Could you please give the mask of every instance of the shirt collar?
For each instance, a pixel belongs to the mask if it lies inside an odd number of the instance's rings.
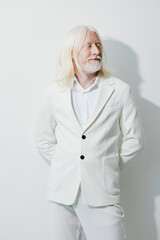
[[[99,80],[99,76],[97,76],[94,82],[91,86],[86,89],[84,89],[78,81],[76,77],[76,76],[72,79],[73,89],[74,90],[80,92],[88,92],[95,88],[98,88]]]

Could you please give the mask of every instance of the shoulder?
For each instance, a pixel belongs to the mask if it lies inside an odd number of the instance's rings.
[[[114,97],[115,101],[119,102],[120,106],[122,104],[127,100],[125,99],[130,99],[132,94],[131,86],[127,83],[124,81],[116,77],[112,76],[111,77],[105,78],[104,79],[104,83],[106,87],[110,87],[114,90],[113,95],[113,99]]]
[[[126,88],[130,87],[130,85],[124,81],[116,77],[112,77],[112,79],[116,85],[118,87],[122,88]]]
[[[129,91],[130,91],[131,87],[129,84],[122,80],[116,77],[112,76],[111,77],[105,78],[103,79],[104,83],[114,89],[116,93],[120,95],[125,93]]]
[[[121,90],[126,88],[130,88],[130,85],[124,81],[116,77],[112,76],[113,77],[104,78],[104,82],[105,81],[111,86],[115,87],[117,89]]]

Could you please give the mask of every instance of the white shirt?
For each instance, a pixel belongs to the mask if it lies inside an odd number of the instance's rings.
[[[73,85],[74,89],[72,91],[72,105],[76,116],[79,122],[83,129],[87,124],[90,117],[91,117],[95,106],[98,89],[99,77],[97,77],[92,85],[86,89],[84,89],[78,81],[76,77],[73,80]]]

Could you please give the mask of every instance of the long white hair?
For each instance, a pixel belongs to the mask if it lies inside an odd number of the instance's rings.
[[[70,30],[66,36],[59,58],[58,64],[58,68],[56,76],[54,80],[61,86],[64,87],[68,87],[72,88],[72,81],[71,81],[75,76],[74,66],[72,60],[72,55],[75,60],[76,64],[78,63],[77,58],[78,53],[82,47],[87,31],[90,30],[96,32],[101,42],[102,48],[102,62],[104,59],[105,54],[100,36],[97,30],[91,26],[89,25],[79,25],[74,27]],[[110,72],[104,68],[102,63],[101,69],[100,69],[98,74],[103,77],[107,74],[110,74]]]

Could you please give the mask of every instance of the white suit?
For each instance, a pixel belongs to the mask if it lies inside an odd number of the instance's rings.
[[[48,182],[47,197],[50,200],[69,205],[74,203],[80,183],[82,188],[85,200],[89,206],[102,206],[119,203],[120,201],[120,189],[119,184],[120,172],[127,162],[136,156],[143,148],[144,143],[142,127],[129,85],[117,78],[113,77],[107,78],[100,78],[99,89],[98,96],[94,111],[85,129],[82,129],[75,115],[71,102],[71,89],[62,90],[54,81],[46,90],[37,120],[35,139],[37,149],[43,158],[49,163],[51,163]],[[121,143],[119,142],[122,132],[123,138]]]

